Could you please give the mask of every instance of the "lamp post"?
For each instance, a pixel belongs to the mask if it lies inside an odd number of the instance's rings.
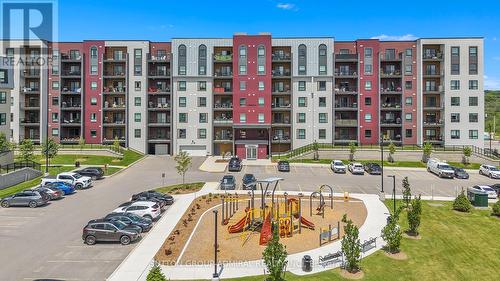
[[[380,136],[380,140],[381,156],[381,192],[383,196],[384,190],[384,173],[383,175],[384,167],[383,150],[383,138],[384,137]]]
[[[491,158],[492,152],[492,124],[490,123],[488,127],[489,127],[489,152]]]
[[[45,163],[45,172],[47,176],[49,173],[49,168],[48,166],[49,162],[49,158],[48,154],[49,150],[49,121],[48,123],[49,118],[48,99],[47,100],[47,104],[46,123],[46,135],[45,139],[46,143]]]
[[[214,216],[214,224],[215,228],[214,237],[214,270],[213,277],[214,279],[218,279],[219,277],[217,270],[218,245],[217,230],[217,224],[218,212],[217,210],[213,210]]]
[[[395,175],[388,175],[388,177],[392,177],[393,179],[393,209],[395,215],[396,212],[396,197],[395,192],[396,188],[395,179]]]

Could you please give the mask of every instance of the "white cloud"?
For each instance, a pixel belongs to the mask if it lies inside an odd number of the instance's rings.
[[[278,8],[284,10],[294,10],[296,11],[297,9],[295,4],[291,3],[279,3],[275,6]]]
[[[380,35],[371,37],[371,39],[378,39],[382,41],[409,41],[416,40],[417,38],[416,36],[412,34],[398,35],[390,35],[382,34]]]
[[[499,78],[491,77],[484,75],[484,88],[487,90],[500,90],[500,80]]]

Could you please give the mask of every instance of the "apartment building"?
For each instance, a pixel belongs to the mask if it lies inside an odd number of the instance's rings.
[[[10,120],[11,116],[10,109],[10,102],[11,92],[14,86],[13,79],[13,68],[8,62],[6,57],[0,57],[0,132],[4,134],[9,141],[11,135]]]
[[[27,137],[37,142],[42,141],[47,127],[49,136],[62,143],[76,143],[82,138],[88,143],[111,143],[117,140],[123,145],[149,154],[175,154],[184,150],[193,155],[235,155],[249,159],[264,158],[312,143],[348,144],[352,141],[365,146],[392,142],[398,145],[420,145],[425,142],[441,145],[472,145],[482,147],[484,109],[483,86],[483,38],[424,38],[413,41],[381,41],[374,39],[361,39],[353,41],[335,41],[333,37],[274,38],[268,32],[252,35],[238,33],[230,38],[175,38],[170,42],[131,41],[35,42],[8,42],[11,47],[1,49],[0,56],[16,58],[46,58],[50,63],[40,67],[30,62],[14,68],[14,87],[12,91],[12,139],[18,141]]]

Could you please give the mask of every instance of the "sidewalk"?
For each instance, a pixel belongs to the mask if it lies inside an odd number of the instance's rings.
[[[228,162],[220,162],[218,163],[215,161],[223,159],[222,158],[221,156],[208,156],[204,162],[200,165],[199,170],[207,172],[218,173],[220,173],[225,172],[228,164]]]
[[[413,171],[426,171],[426,168],[420,167],[390,167],[384,166],[384,170],[392,170]],[[315,167],[330,168],[330,164],[326,164],[306,163],[290,163],[290,166],[299,167]],[[468,173],[479,173],[479,170],[465,169]]]

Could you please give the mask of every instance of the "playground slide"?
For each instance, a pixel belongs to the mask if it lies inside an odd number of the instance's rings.
[[[271,214],[268,214],[262,226],[259,243],[260,246],[266,245],[269,240],[270,240],[272,236],[271,221]]]
[[[310,222],[310,221],[303,217],[301,217],[301,219],[300,223],[306,226],[306,227],[312,229],[313,231],[315,227],[314,223]],[[297,219],[299,218],[298,214],[296,214],[293,216]]]
[[[245,214],[246,215],[235,224],[228,227],[228,232],[231,233],[235,233],[243,231],[244,228],[246,224],[247,219],[247,215]]]

